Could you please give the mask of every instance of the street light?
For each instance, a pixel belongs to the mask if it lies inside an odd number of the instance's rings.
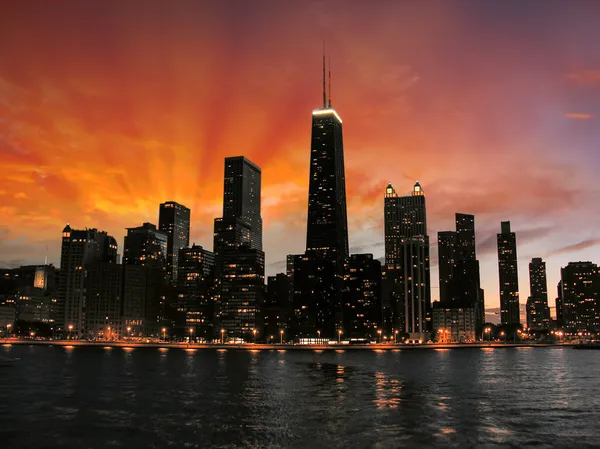
[[[270,337],[270,342],[272,345],[274,337],[273,335],[272,335],[270,335],[269,339]]]
[[[189,342],[191,343],[192,342],[193,332],[194,331],[193,328],[190,328],[189,330],[190,334],[190,338]]]
[[[342,330],[340,329],[338,329],[338,344],[342,343],[341,342],[341,338]]]
[[[503,331],[500,332],[500,337],[504,337],[505,336],[505,332]],[[502,341],[502,338],[501,339]],[[505,343],[505,340],[504,341]]]
[[[10,336],[10,331],[12,327],[12,324],[7,324],[7,338],[11,337]]]
[[[69,331],[68,339],[71,339],[72,335],[71,337],[71,333],[72,331],[74,326],[71,324],[70,323],[68,327]]]
[[[224,339],[225,329],[221,329],[221,343],[224,344]]]
[[[397,336],[399,332],[397,331],[399,330],[395,330],[394,333],[394,344],[397,344]]]
[[[491,329],[490,327],[486,327],[484,330],[484,333],[487,334],[488,338],[488,339],[491,343]]]
[[[317,330],[318,339],[317,343],[320,343],[320,334],[321,334],[320,330]]]
[[[131,331],[131,327],[129,325],[127,328],[127,336],[130,337],[131,335],[130,336]]]
[[[256,337],[257,331],[256,329],[252,329],[252,331],[254,339],[254,344],[256,344]]]
[[[382,338],[382,331],[380,328],[377,332],[379,335],[379,340],[380,344],[382,340],[381,336]]]
[[[280,344],[283,344],[283,338],[284,330],[282,330],[284,329],[280,330]]]
[[[162,328],[163,338],[164,341],[166,341],[166,328]]]

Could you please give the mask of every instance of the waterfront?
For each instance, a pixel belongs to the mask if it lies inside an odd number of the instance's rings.
[[[190,349],[70,347],[31,345],[3,346],[2,355],[19,360],[0,369],[0,438],[9,448],[204,447],[568,447],[598,447],[600,410],[600,360],[596,351],[576,351],[570,348],[521,348],[414,351],[406,350],[384,351],[196,350]]]

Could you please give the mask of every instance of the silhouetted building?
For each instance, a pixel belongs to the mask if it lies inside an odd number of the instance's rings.
[[[86,294],[85,332],[92,338],[118,339],[122,334],[121,324],[122,310],[122,281],[123,269],[122,265],[111,262],[94,262],[87,265],[87,274],[85,282]]]
[[[279,336],[282,329],[287,337],[290,335],[290,322],[292,318],[293,309],[292,304],[292,283],[289,277],[283,273],[279,273],[275,276],[269,276],[267,280],[266,298],[263,311],[264,317],[264,324],[263,339],[266,341],[273,340]]]
[[[564,329],[565,333],[574,335],[580,333],[596,333],[600,332],[600,274],[598,266],[590,262],[570,262],[566,267],[561,268],[562,298],[562,315],[564,323]]]
[[[87,265],[96,262],[107,262],[116,263],[117,257],[117,245],[115,239],[105,232],[101,232],[95,229],[73,230],[68,224],[62,231],[61,264],[60,270],[57,307],[58,311],[56,327],[57,331],[66,333],[68,330],[71,337],[83,334],[85,326],[84,322],[86,297],[85,282]]]
[[[11,270],[15,280],[14,289],[14,297],[18,320],[23,321],[37,323],[46,323],[53,327],[56,317],[56,310],[58,289],[58,279],[59,271],[52,265],[31,265],[29,266],[23,266]]]
[[[262,229],[261,206],[261,169],[255,164],[243,156],[225,158],[224,185],[223,216],[224,220],[237,218],[246,221],[250,228],[250,240],[249,244],[252,249],[262,250]]]
[[[393,316],[394,328],[406,334],[413,334],[409,337],[414,340],[424,340],[424,334],[431,331],[431,316],[429,238],[427,234],[425,197],[420,185],[417,181],[410,196],[399,197],[390,183],[386,189],[384,205],[386,279],[388,283],[386,290],[390,296],[389,301]]]
[[[129,335],[161,335],[161,330],[165,323],[168,305],[166,301],[167,285],[166,269],[167,265],[167,235],[159,230],[152,223],[144,223],[141,227],[128,228],[124,241],[123,268],[123,306],[124,328],[130,327]]]
[[[498,257],[499,269],[500,301],[501,311],[501,323],[507,325],[520,325],[519,294],[517,258],[516,236],[514,232],[511,232],[510,221],[501,222],[501,232],[497,236]]]
[[[527,301],[526,307],[527,315],[527,327],[531,330],[537,331],[548,330],[550,326],[550,310],[548,304],[546,269],[546,265],[541,258],[533,258],[529,266],[530,291],[530,295]]]
[[[555,300],[556,321],[556,325],[557,329],[564,329],[563,303],[563,290],[562,281],[557,282],[557,296]]]
[[[178,267],[179,250],[189,246],[190,222],[190,209],[182,205],[175,202],[166,202],[160,204],[159,217],[159,230],[167,235],[167,251],[166,255],[167,263],[167,277],[174,285],[177,281],[178,277],[177,271]]]
[[[227,251],[237,250],[242,246],[250,247],[251,234],[252,230],[250,223],[242,218],[231,217],[229,218],[216,218],[214,222],[214,239],[213,244],[215,259],[215,276],[219,283],[222,275],[223,266],[222,255]]]
[[[327,102],[325,84],[325,65],[323,62],[323,106],[312,111],[312,124],[309,189],[306,251],[315,253],[336,263],[340,274],[343,267],[344,260],[348,257],[349,251],[346,200],[342,121],[339,115],[331,105],[331,98]]]
[[[374,339],[378,337],[377,331],[382,329],[381,279],[382,281],[381,263],[370,254],[352,254],[345,264],[344,277],[343,316],[343,334],[349,338],[359,338]]]
[[[177,283],[178,311],[183,315],[186,332],[193,328],[193,336],[209,341],[216,336],[215,327],[214,269],[215,260],[213,253],[197,245],[187,248],[181,248],[179,254],[179,278]]]

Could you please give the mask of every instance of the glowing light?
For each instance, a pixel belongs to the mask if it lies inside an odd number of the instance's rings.
[[[159,347],[159,351],[165,353],[170,349],[168,348],[161,347],[160,349]]]
[[[341,118],[335,110],[331,108],[328,108],[324,109],[319,109],[313,110],[313,115],[315,116],[328,115],[333,114],[337,119],[340,123],[342,123],[342,119]]]
[[[122,347],[123,351],[127,352],[131,352],[135,349],[131,347],[123,347],[123,349]]]
[[[112,347],[108,346],[105,346],[104,349],[105,350],[109,351],[112,350]]]

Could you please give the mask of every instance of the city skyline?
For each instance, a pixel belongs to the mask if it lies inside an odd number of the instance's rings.
[[[0,231],[0,266],[40,264],[47,253],[49,262],[60,266],[60,231],[68,221],[77,229],[96,227],[115,237],[122,256],[125,229],[147,221],[158,225],[157,206],[164,201],[176,201],[192,209],[190,242],[211,249],[213,218],[220,216],[222,157],[244,154],[262,167],[266,276],[285,270],[286,254],[301,254],[305,244],[308,179],[307,155],[310,147],[307,113],[319,105],[320,45],[323,36],[332,55],[333,102],[343,111],[350,253],[373,253],[377,259],[383,256],[383,193],[391,181],[400,195],[407,195],[418,178],[428,196],[429,235],[451,228],[456,211],[477,216],[477,251],[487,308],[499,307],[496,243],[499,222],[510,220],[518,242],[521,305],[529,294],[527,264],[532,257],[542,257],[547,263],[549,302],[552,307],[561,269],[571,261],[596,261],[598,234],[589,223],[597,223],[598,211],[587,206],[598,190],[592,175],[600,161],[592,154],[598,136],[597,109],[591,102],[599,90],[598,62],[582,45],[592,6],[581,3],[568,13],[582,18],[576,30],[565,21],[551,41],[541,25],[561,15],[560,3],[552,3],[533,24],[541,35],[526,41],[516,56],[493,37],[505,23],[485,6],[475,7],[468,18],[454,7],[440,6],[449,20],[416,6],[385,5],[367,13],[358,3],[349,2],[335,35],[313,20],[308,32],[300,32],[300,21],[315,8],[280,6],[294,36],[306,38],[302,51],[293,51],[290,41],[270,45],[271,55],[230,59],[233,50],[214,53],[198,43],[215,67],[208,70],[188,60],[195,50],[185,45],[170,54],[171,46],[159,47],[155,56],[140,52],[136,64],[148,70],[160,55],[174,71],[129,86],[118,78],[130,76],[138,70],[95,39],[102,25],[110,36],[124,34],[134,53],[145,34],[126,30],[135,11],[123,11],[123,23],[111,24],[103,20],[82,35],[82,44],[64,42],[68,29],[42,43],[46,52],[85,61],[82,51],[89,44],[104,66],[115,66],[114,74],[71,65],[42,67],[45,57],[26,59],[0,43],[0,53],[8,63],[0,70],[1,120],[1,167],[6,175],[0,184],[4,218]],[[441,24],[451,38],[420,41],[422,54],[408,44],[378,47],[382,54],[369,56],[369,52],[387,33],[385,14],[405,8],[418,20]],[[482,42],[501,46],[493,67],[475,67],[467,60],[488,48],[474,42],[458,65],[455,77],[446,69],[459,47],[473,38],[476,29],[482,32]],[[184,21],[179,35],[170,24],[158,19],[157,7],[150,5],[144,21],[169,37],[174,48],[192,31],[192,22]],[[194,105],[206,94],[200,82],[240,69],[250,72],[245,79],[230,75],[227,84],[202,107]],[[349,31],[361,13],[366,21],[381,20],[384,26],[361,46]],[[60,12],[73,18],[87,9],[82,3],[67,12],[58,7],[40,23],[40,30],[57,30]],[[22,35],[9,21],[0,30],[1,41],[22,40],[21,53],[40,41]],[[437,243],[431,238],[431,286],[438,286]],[[5,17],[18,18],[37,13],[17,4]],[[536,51],[560,56],[551,65],[531,56]],[[572,39],[552,54],[552,42],[574,32]],[[523,24],[513,23],[515,39],[529,35]],[[218,40],[219,30],[206,27],[206,42]],[[475,17],[489,26],[489,32],[473,26]],[[581,222],[577,232],[569,232],[574,216]],[[208,17],[221,12],[194,6]],[[445,44],[452,50],[446,60],[439,55]],[[500,95],[491,91],[498,79],[503,82]],[[435,68],[449,74],[446,79],[435,79]],[[250,44],[257,44],[268,35],[257,33]],[[418,29],[408,27],[406,36],[420,36]],[[450,90],[473,91],[457,98]],[[247,26],[253,27],[267,19],[260,17]],[[145,102],[149,93],[159,107]],[[435,133],[426,132],[425,123],[432,124]],[[534,10],[520,12],[532,20]],[[242,119],[249,113],[254,117],[245,125]],[[517,95],[532,106],[524,108]],[[441,124],[450,117],[453,127]],[[516,7],[511,1],[501,11]],[[440,298],[435,287],[431,299]],[[455,23],[465,24],[461,33]],[[268,33],[277,33],[281,23]],[[333,20],[326,12],[322,20]]]

